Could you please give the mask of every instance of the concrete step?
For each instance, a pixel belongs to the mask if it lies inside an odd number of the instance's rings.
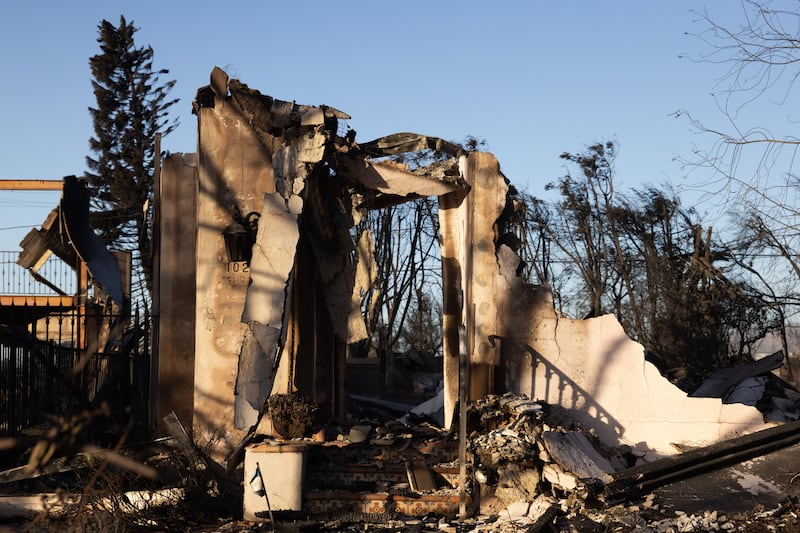
[[[260,469],[271,504],[276,510],[303,511],[310,514],[357,513],[396,515],[412,517],[427,516],[457,516],[459,509],[457,451],[456,443],[443,440],[415,441],[398,439],[392,442],[370,443],[331,442],[321,443],[267,443],[252,445],[247,449],[245,459],[245,478],[252,489],[245,492],[244,513],[246,519],[252,519],[266,509],[266,498],[259,497],[252,485],[256,470]]]

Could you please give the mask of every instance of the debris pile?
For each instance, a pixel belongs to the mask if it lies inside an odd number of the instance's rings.
[[[697,512],[680,509],[681,502],[664,502],[654,489],[676,479],[669,476],[693,467],[696,476],[706,468],[703,462],[721,461],[729,456],[735,461],[741,461],[739,447],[752,449],[751,458],[762,453],[767,445],[785,445],[783,433],[795,434],[791,427],[778,427],[768,431],[740,438],[741,443],[729,442],[647,464],[630,446],[608,447],[599,440],[592,429],[583,428],[561,408],[530,400],[524,396],[508,394],[500,397],[491,396],[471,404],[467,421],[474,460],[477,505],[475,531],[537,531],[546,526],[560,530],[709,531],[750,531],[758,523],[790,528],[798,526],[797,495],[789,494],[773,509],[767,510],[762,506],[727,514],[713,509]]]
[[[592,431],[575,423],[564,409],[510,394],[471,402],[467,411],[470,473],[469,518],[458,518],[458,464],[452,460],[454,434],[426,425],[410,425],[396,421],[364,420],[354,426],[325,428],[333,440],[287,439],[287,443],[303,441],[312,448],[304,493],[305,512],[276,514],[277,524],[299,531],[479,531],[500,533],[514,531],[737,531],[796,530],[800,525],[797,493],[800,477],[796,473],[787,478],[784,496],[777,505],[756,497],[739,509],[689,508],[652,489],[668,469],[646,462],[628,447],[605,447]],[[198,516],[197,501],[218,500],[221,494],[234,494],[219,466],[204,458],[173,415],[165,420],[174,436],[161,444],[170,446],[156,456],[169,457],[156,468],[164,476],[180,463],[180,477],[170,476],[177,484],[152,483],[150,492],[100,491],[93,511],[98,518],[111,501],[120,502],[116,509],[137,523],[146,518],[153,527],[189,522],[205,532],[250,532],[271,530],[273,524],[222,518],[227,514]],[[669,458],[669,472],[729,456],[745,472],[740,447],[752,450],[748,458],[782,446],[789,458],[799,450],[797,422],[748,436],[741,443],[722,443]],[[0,485],[11,488],[10,481],[19,477],[21,470],[0,475]],[[155,506],[158,498],[166,499],[169,516]],[[335,509],[331,504],[340,497],[351,507]],[[344,491],[347,474],[360,481]],[[147,513],[139,510],[133,496],[147,503]],[[152,450],[148,450],[146,463],[155,466]],[[70,494],[79,496],[84,489],[77,485]],[[71,509],[87,509],[85,504],[67,506]],[[618,491],[620,487],[635,487],[636,491]],[[76,471],[70,467],[59,475]],[[793,465],[784,458],[780,464]]]
[[[611,448],[603,446],[591,430],[585,430],[567,417],[561,408],[529,400],[523,395],[508,394],[503,396],[489,396],[470,405],[468,417],[471,447],[475,458],[475,477],[480,486],[480,509],[483,514],[498,514],[523,502],[534,502],[526,514],[549,515],[557,508],[570,508],[603,503],[603,487],[612,480],[611,474],[635,463],[636,459],[630,447]]]

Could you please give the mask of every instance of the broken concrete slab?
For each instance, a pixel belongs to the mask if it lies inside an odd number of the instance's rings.
[[[553,520],[560,509],[556,500],[544,495],[539,495],[531,502],[524,501],[514,502],[498,513],[496,521],[485,524],[479,524],[471,531],[478,532],[514,532],[518,531],[535,532],[543,530]]]
[[[539,494],[531,504],[527,515],[533,522],[529,531],[539,531],[552,521],[559,509],[555,500],[547,495]]]
[[[563,491],[571,491],[577,489],[579,482],[578,477],[571,473],[563,470],[559,465],[552,463],[548,463],[543,466],[542,474],[542,478],[552,485],[557,487]]]
[[[603,483],[608,483],[612,479],[609,473],[613,471],[610,464],[590,445],[582,432],[571,431],[564,433],[553,431],[545,431],[541,437],[550,456],[557,463],[566,471],[571,472],[576,475],[579,479],[598,480]]]
[[[540,492],[539,488],[539,484],[541,477],[535,468],[522,468],[515,464],[508,464],[498,472],[499,476],[496,489],[494,494],[507,506],[512,505],[516,502],[528,502],[533,501]]]

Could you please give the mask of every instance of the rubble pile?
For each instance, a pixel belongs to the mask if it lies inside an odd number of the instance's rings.
[[[763,531],[779,529],[797,530],[800,521],[796,496],[789,496],[774,509],[766,510],[753,502],[754,508],[727,514],[713,510],[691,513],[664,502],[652,492],[644,492],[641,497],[619,498],[611,490],[631,467],[644,462],[628,445],[612,448],[604,445],[591,429],[582,428],[561,408],[530,400],[524,396],[508,394],[503,396],[491,396],[471,404],[468,415],[468,427],[471,449],[474,456],[474,477],[478,508],[473,531],[638,531],[669,532],[694,531]]]
[[[579,424],[568,419],[560,408],[532,401],[521,395],[508,394],[500,397],[490,396],[471,405],[468,421],[471,448],[475,458],[475,477],[481,488],[481,511],[495,511],[522,501],[530,502],[544,494],[554,505],[558,502],[568,502],[569,507],[603,502],[602,488],[613,479],[610,474],[636,463],[630,447],[613,449],[603,446],[591,430],[584,430]]]

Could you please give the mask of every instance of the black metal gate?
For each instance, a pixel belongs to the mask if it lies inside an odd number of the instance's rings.
[[[0,435],[16,436],[28,429],[45,425],[55,416],[67,417],[104,402],[110,403],[119,412],[130,413],[137,427],[146,428],[150,350],[150,316],[137,311],[132,317],[122,317],[91,306],[84,309],[37,311],[20,307],[19,314],[38,317],[23,327],[0,325]]]

